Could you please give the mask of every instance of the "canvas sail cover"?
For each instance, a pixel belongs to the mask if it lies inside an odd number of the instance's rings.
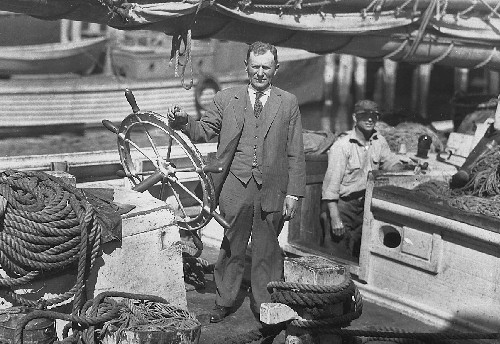
[[[270,42],[279,46],[298,48],[321,54],[330,53],[349,54],[371,59],[387,59],[422,64],[444,64],[456,67],[500,69],[500,1],[496,0],[272,0],[193,0],[175,1],[141,0],[134,2],[117,0],[0,0],[0,10],[28,14],[38,18],[50,20],[64,18],[105,24],[123,30],[133,30],[142,29],[160,31],[172,36],[178,44],[184,43],[188,47],[191,39],[213,38],[243,42],[259,40]]]

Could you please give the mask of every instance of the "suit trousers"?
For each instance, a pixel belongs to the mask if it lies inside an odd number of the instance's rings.
[[[242,281],[245,269],[245,259],[248,242],[251,236],[251,272],[252,308],[257,311],[261,308],[259,304],[272,301],[266,285],[271,281],[283,281],[283,253],[278,242],[278,237],[283,225],[281,212],[264,213],[261,208],[261,187],[252,177],[246,186],[231,173],[229,173],[222,188],[219,201],[219,205],[221,213],[231,226],[225,232],[214,271],[214,275],[217,288],[216,295],[216,304],[220,306],[232,307],[235,303]]]

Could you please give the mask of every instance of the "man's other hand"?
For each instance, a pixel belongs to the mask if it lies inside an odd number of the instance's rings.
[[[169,124],[172,129],[177,130],[181,129],[188,121],[188,115],[180,106],[174,105],[176,106],[170,107],[168,108],[167,113],[167,117],[169,121]]]
[[[331,226],[331,232],[332,236],[340,237],[344,235],[345,233],[345,228],[340,218],[341,217],[333,216],[332,216],[330,220]]]
[[[285,197],[282,213],[283,216],[285,221],[288,221],[294,217],[296,213],[298,206],[298,202],[299,201],[294,198],[290,197]]]

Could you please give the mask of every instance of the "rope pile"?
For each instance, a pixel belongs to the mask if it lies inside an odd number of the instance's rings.
[[[8,276],[0,278],[1,292],[20,304],[36,307],[41,303],[52,305],[65,301],[74,296],[73,310],[82,308],[85,298],[85,282],[100,252],[100,239],[102,227],[95,210],[79,190],[57,178],[42,172],[8,170],[0,173],[0,194],[6,202],[5,207],[0,210],[2,222],[0,224],[0,264]],[[32,301],[15,293],[15,288],[30,282],[47,274],[63,271],[70,268],[78,268],[77,279],[73,288],[64,294],[49,300]]]
[[[407,151],[417,152],[418,137],[425,134],[429,136],[432,140],[431,148],[431,152],[438,152],[444,150],[444,144],[435,132],[427,127],[421,124],[409,122],[403,122],[394,127],[382,121],[376,122],[376,129],[387,141],[392,151],[398,152],[400,148],[401,144],[405,144]]]
[[[474,213],[486,215],[486,216],[500,218],[500,147],[496,146],[495,148],[481,156],[471,167],[470,178],[467,184],[461,188],[455,189],[451,189],[447,182],[431,181],[423,183],[414,188],[413,192],[424,194],[444,201],[447,204],[452,207]]]
[[[168,304],[168,301],[156,302],[148,300],[125,299],[118,304],[119,309],[119,316],[107,322],[100,333],[100,338],[107,334],[115,334],[117,342],[126,337],[124,331],[127,330],[136,331],[140,330],[153,331],[166,331],[169,329],[181,329],[186,330],[195,329],[202,326],[194,315],[183,309]]]
[[[91,344],[100,343],[105,336],[115,334],[118,343],[125,330],[136,330],[146,325],[148,330],[155,329],[159,331],[166,331],[170,328],[192,330],[195,335],[199,336],[201,325],[192,314],[182,309],[169,305],[165,299],[156,296],[121,292],[103,292],[93,299],[86,302],[78,314],[68,314],[45,310],[34,310],[23,317],[16,327],[14,344],[23,344],[23,332],[25,327],[31,320],[40,318],[51,319],[59,319],[68,321],[62,332],[63,339],[54,343],[71,344]],[[123,298],[119,302],[114,298]]]

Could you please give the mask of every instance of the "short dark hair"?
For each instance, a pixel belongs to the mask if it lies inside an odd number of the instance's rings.
[[[251,51],[252,52],[256,55],[260,55],[264,54],[268,51],[269,51],[273,54],[275,63],[277,66],[278,62],[278,56],[276,47],[272,44],[259,41],[257,41],[249,45],[246,58],[248,63],[248,61],[250,56]]]

